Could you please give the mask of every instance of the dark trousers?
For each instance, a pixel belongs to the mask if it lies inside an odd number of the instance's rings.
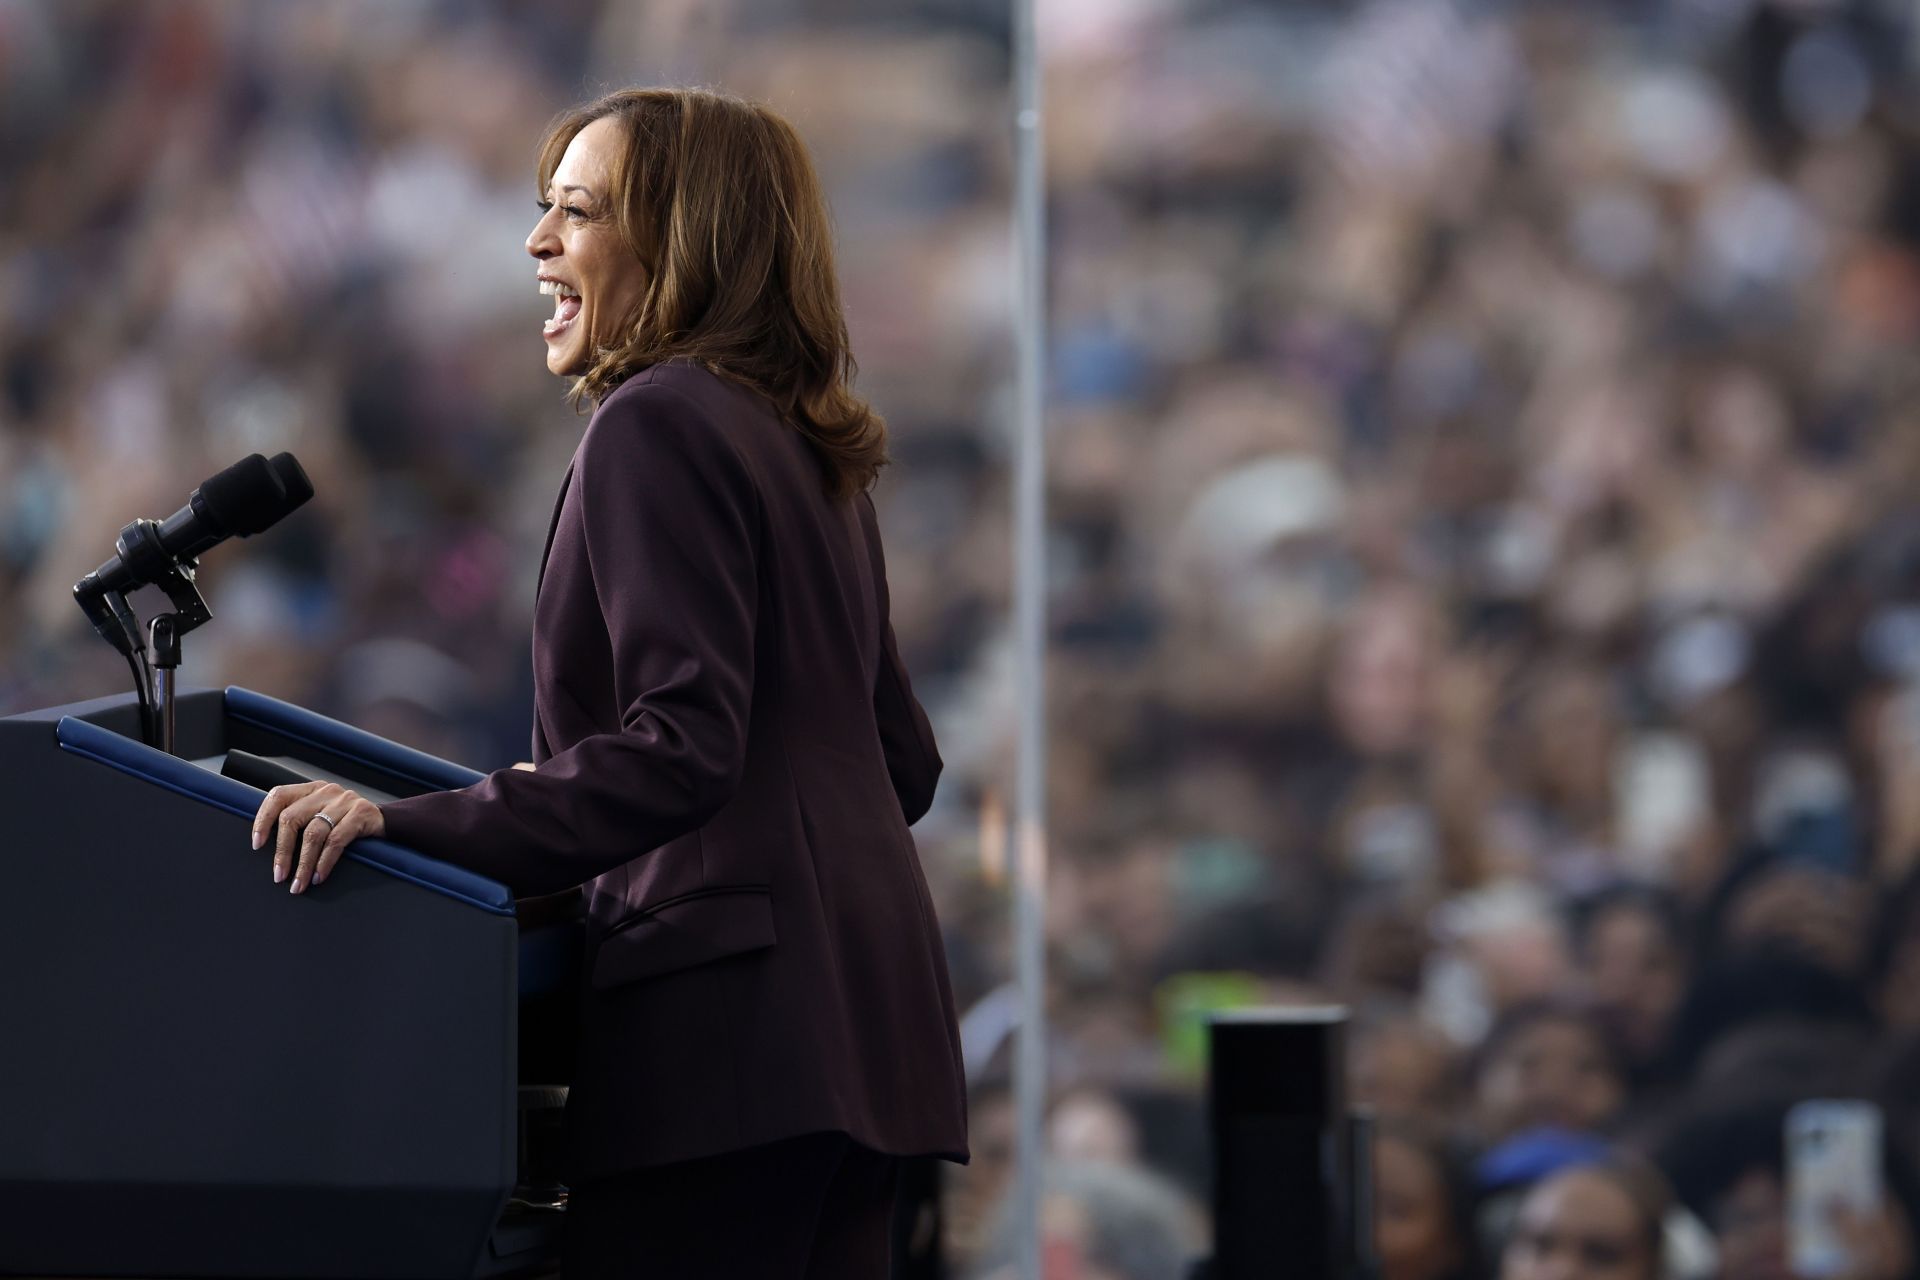
[[[890,1230],[897,1179],[896,1159],[873,1152],[838,1133],[816,1134],[703,1159],[653,1167],[571,1188],[567,1211],[562,1277],[569,1280],[887,1280],[890,1264]]]

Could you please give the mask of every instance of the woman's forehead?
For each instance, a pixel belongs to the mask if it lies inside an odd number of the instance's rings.
[[[619,121],[612,117],[603,117],[587,124],[569,142],[550,180],[550,189],[559,191],[571,186],[596,194],[602,191],[620,140]]]

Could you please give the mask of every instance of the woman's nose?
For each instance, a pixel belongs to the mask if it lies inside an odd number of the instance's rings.
[[[558,239],[552,232],[549,225],[551,216],[550,212],[543,215],[529,234],[525,243],[528,253],[536,259],[545,260],[559,251]]]

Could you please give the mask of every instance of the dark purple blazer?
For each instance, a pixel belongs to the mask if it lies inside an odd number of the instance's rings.
[[[639,373],[610,394],[593,415],[564,482],[538,590],[533,650],[536,684],[534,771],[503,770],[468,788],[383,805],[389,838],[503,882],[522,897],[587,885],[587,984],[569,1126],[575,1180],[835,1129],[880,1152],[966,1158],[966,1114],[959,1040],[938,925],[908,826],[929,808],[942,761],[894,645],[881,545],[870,500],[830,501],[812,447],[760,396],[677,360]]]

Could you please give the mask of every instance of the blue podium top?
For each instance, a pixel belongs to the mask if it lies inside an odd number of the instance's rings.
[[[430,789],[456,789],[479,781],[484,774],[393,742],[303,708],[244,689],[230,686],[223,695],[228,717]],[[265,792],[70,714],[57,720],[56,735],[60,748],[174,792],[250,820],[257,811]],[[514,916],[514,901],[508,889],[495,881],[383,840],[361,839],[350,845],[346,858],[493,914]]]

